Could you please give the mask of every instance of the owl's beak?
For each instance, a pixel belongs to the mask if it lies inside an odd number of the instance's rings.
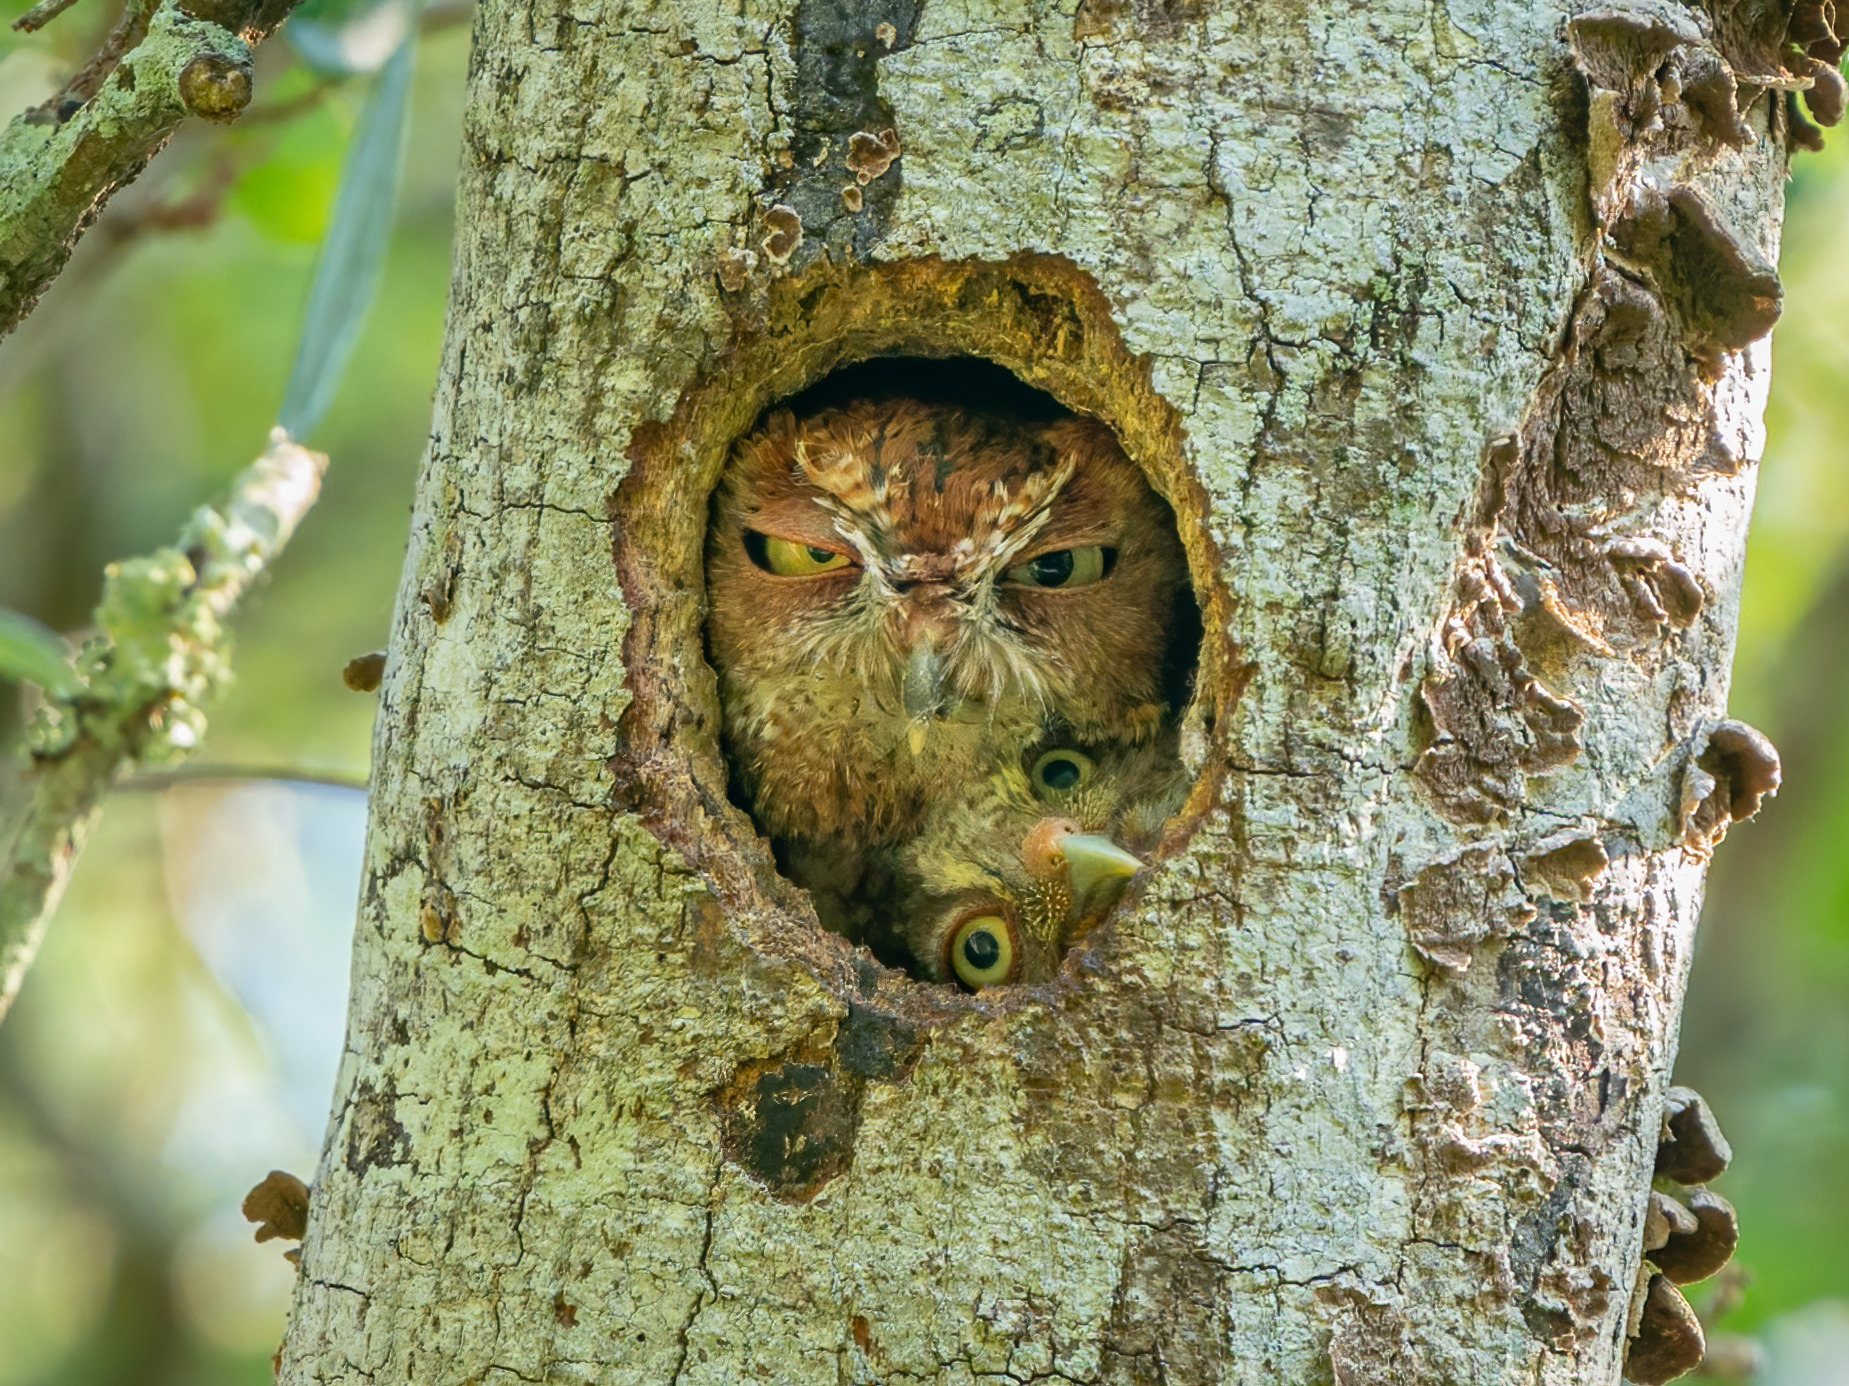
[[[922,752],[931,718],[937,714],[942,704],[942,686],[945,664],[934,645],[926,640],[913,647],[907,662],[903,682],[903,705],[910,720],[908,739],[914,756]]]
[[[1060,840],[1059,849],[1066,859],[1073,900],[1082,907],[1106,897],[1108,891],[1137,873],[1145,864],[1137,857],[1102,835],[1074,834]]]

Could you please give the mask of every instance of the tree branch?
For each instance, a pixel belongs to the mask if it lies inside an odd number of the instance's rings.
[[[32,33],[43,27],[74,4],[77,0],[39,0],[38,4],[14,22],[12,26],[15,31],[26,33]]]
[[[127,0],[122,12],[96,51],[81,68],[68,79],[58,93],[25,112],[23,118],[28,125],[60,125],[95,96],[126,55],[144,40],[158,0]]]
[[[23,813],[0,853],[0,1019],[5,1018],[112,781],[124,766],[169,760],[196,746],[204,729],[203,706],[230,678],[225,619],[254,579],[275,559],[316,497],[327,458],[298,446],[277,429],[268,450],[241,475],[224,507],[200,509],[175,547],[109,566],[95,624],[100,634],[78,661],[87,686],[68,698],[47,699],[52,717],[34,728],[32,788]]]
[[[234,119],[250,101],[252,83],[251,47],[282,21],[295,0],[131,0],[123,19],[99,53],[51,105],[17,115],[0,136],[0,337],[9,332],[31,309],[66,262],[76,242],[115,191],[134,179],[189,114],[219,121]]]

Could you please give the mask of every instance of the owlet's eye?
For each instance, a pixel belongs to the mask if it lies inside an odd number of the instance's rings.
[[[1091,779],[1095,766],[1089,757],[1071,749],[1057,749],[1044,754],[1035,763],[1031,772],[1031,780],[1035,790],[1043,796],[1058,797],[1070,794],[1082,788]]]
[[[948,951],[951,968],[964,984],[974,990],[1009,982],[1015,973],[1017,953],[1012,926],[1000,915],[977,915],[963,922],[953,934]]]
[[[778,576],[791,577],[805,577],[843,569],[852,565],[847,555],[824,548],[766,535],[753,531],[745,531],[745,545],[748,554],[757,566]]]
[[[1048,589],[1070,589],[1095,583],[1106,576],[1115,558],[1115,550],[1095,546],[1054,551],[1040,555],[1008,570],[1006,579],[1010,584]]]

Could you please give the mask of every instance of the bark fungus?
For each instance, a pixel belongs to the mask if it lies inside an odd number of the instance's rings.
[[[384,682],[347,1058],[311,1208],[282,1381],[573,1381],[1600,1382],[1667,1371],[1690,1352],[1672,1281],[1640,1279],[1659,1126],[1707,850],[1776,783],[1768,747],[1724,718],[1744,529],[1759,438],[1791,89],[1829,112],[1831,83],[1790,26],[1829,22],[1775,5],[1325,7],[1188,0],[982,9],[902,3],[584,8],[548,0],[479,17],[450,340]],[[1204,773],[1158,868],[1053,985],[965,997],[915,983],[817,930],[726,793],[713,676],[701,652],[702,533],[727,447],[770,405],[851,362],[881,355],[981,356],[1110,426],[1176,512],[1206,627],[1185,750]]]

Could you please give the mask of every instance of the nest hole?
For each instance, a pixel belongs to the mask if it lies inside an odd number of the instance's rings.
[[[1107,300],[1086,270],[1061,257],[1025,253],[1000,261],[914,259],[866,264],[819,262],[800,273],[735,287],[716,270],[734,334],[658,418],[633,426],[609,507],[612,555],[629,619],[621,646],[630,700],[612,732],[613,799],[697,873],[709,891],[695,911],[696,956],[726,967],[799,966],[849,1004],[891,1006],[921,1022],[963,1011],[954,985],[916,986],[945,975],[941,953],[921,964],[900,900],[885,846],[847,891],[821,889],[799,832],[776,820],[750,782],[761,766],[796,775],[795,805],[827,805],[835,755],[804,697],[761,698],[757,715],[783,723],[774,751],[741,749],[741,687],[849,696],[869,675],[857,668],[834,680],[737,680],[725,672],[714,629],[727,618],[749,626],[749,647],[762,654],[791,639],[789,601],[755,592],[722,597],[709,565],[732,462],[780,414],[814,416],[853,402],[907,397],[927,406],[990,410],[1028,428],[1101,427],[1159,499],[1186,558],[1161,656],[1155,735],[1140,745],[1178,746],[1186,801],[1164,827],[1137,830],[1151,865],[1178,851],[1219,799],[1229,761],[1224,737],[1250,671],[1230,637],[1232,605],[1208,522],[1208,496],[1187,460],[1183,420],[1157,385],[1154,360],[1129,352]],[[1112,781],[1121,740],[1069,727],[1069,745],[1021,734],[1005,756],[993,751],[929,778],[926,804],[982,802],[986,776],[1051,776],[1083,792],[1087,774]],[[1061,988],[1108,976],[1125,940],[1088,920],[1048,946],[1032,937],[1035,966],[1014,976],[1024,984],[1057,969]],[[1119,550],[1071,561],[1125,587],[1124,552],[1098,536],[1066,547]],[[768,562],[771,537],[785,560],[812,546],[762,529],[743,561]],[[1043,987],[998,985],[984,992],[989,1008],[1045,995]],[[1130,894],[1157,889],[1157,873],[1145,872],[1129,881]],[[832,541],[824,537],[810,563],[833,564]],[[861,789],[892,796],[864,766]],[[1040,763],[1068,749],[1091,763]],[[1121,672],[1104,661],[1093,682],[1113,682]],[[1015,835],[1015,855],[1047,848]],[[838,933],[813,928],[809,903]],[[994,842],[978,837],[980,859],[995,856]],[[1049,912],[1036,885],[1033,917]],[[888,825],[884,841],[915,841]],[[1061,558],[1041,570],[1058,578]]]
[[[1175,510],[1113,428],[983,357],[889,354],[844,364],[768,405],[732,443],[709,500],[704,567],[704,654],[716,678],[728,796],[770,843],[780,875],[809,894],[821,925],[916,979],[977,989],[1052,981],[1068,951],[1091,934],[1158,854],[1196,784],[1182,747],[1212,716],[1199,695],[1203,614]]]

